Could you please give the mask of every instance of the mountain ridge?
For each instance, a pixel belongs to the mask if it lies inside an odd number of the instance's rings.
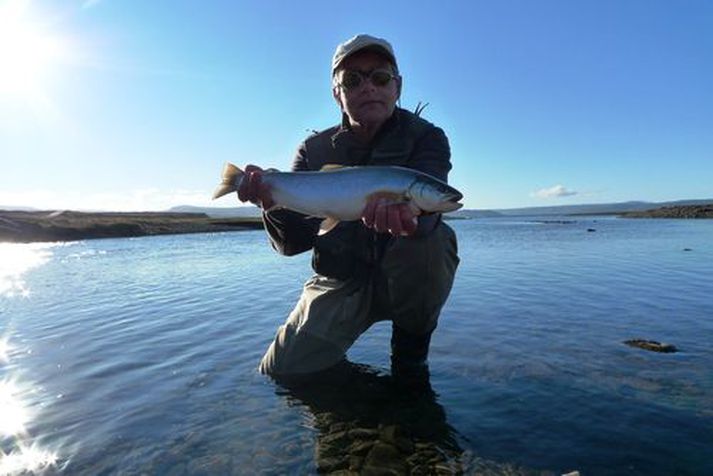
[[[554,215],[616,215],[629,212],[638,212],[663,207],[697,205],[704,205],[713,203],[713,198],[709,199],[689,199],[659,202],[633,201],[605,203],[527,207],[503,209],[460,209],[447,215],[459,218],[482,218],[506,216],[531,216]],[[186,205],[171,207],[168,212],[204,213],[212,217],[259,217],[261,212],[259,208],[252,206],[228,207],[201,207]]]

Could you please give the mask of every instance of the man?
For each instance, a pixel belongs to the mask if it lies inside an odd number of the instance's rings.
[[[261,361],[260,371],[278,378],[303,376],[327,369],[341,362],[354,341],[376,321],[392,320],[391,356],[393,373],[425,367],[431,335],[436,326],[440,310],[450,291],[458,262],[456,236],[438,214],[417,216],[409,205],[380,198],[370,199],[359,221],[343,222],[326,234],[318,235],[319,220],[288,210],[273,210],[269,187],[261,183],[262,169],[250,164],[238,192],[239,200],[252,202],[263,208],[263,220],[273,247],[282,254],[292,255],[312,249],[315,274],[304,286],[302,296]],[[448,141],[443,131],[414,114],[396,107],[403,85],[393,50],[387,41],[367,35],[359,35],[338,46],[332,60],[333,95],[342,113],[342,123],[310,137],[298,148],[292,171],[320,170],[326,163],[349,166],[394,165],[412,168],[445,180],[451,167]]]

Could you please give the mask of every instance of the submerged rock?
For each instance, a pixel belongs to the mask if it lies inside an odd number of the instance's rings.
[[[646,350],[663,353],[673,353],[679,351],[674,345],[651,340],[639,339],[632,339],[624,341],[624,343],[632,347],[640,348]]]

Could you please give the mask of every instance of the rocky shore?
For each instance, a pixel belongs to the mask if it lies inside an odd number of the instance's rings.
[[[260,229],[264,226],[260,218],[247,217],[229,218],[212,218],[205,214],[199,213],[135,212],[87,212],[65,211],[0,211],[0,242],[37,242],[70,241],[101,238],[132,237],[155,235],[228,231]]]
[[[688,219],[713,218],[713,203],[709,204],[703,205],[670,206],[642,211],[635,211],[623,213],[620,216],[628,218],[683,218]]]

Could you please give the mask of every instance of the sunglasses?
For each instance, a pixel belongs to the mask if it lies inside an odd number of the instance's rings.
[[[368,79],[374,86],[381,87],[388,85],[390,81],[396,79],[397,76],[386,70],[380,69],[367,72],[352,70],[344,70],[341,74],[341,78],[339,85],[345,90],[350,91],[358,88],[362,85],[363,81]]]

